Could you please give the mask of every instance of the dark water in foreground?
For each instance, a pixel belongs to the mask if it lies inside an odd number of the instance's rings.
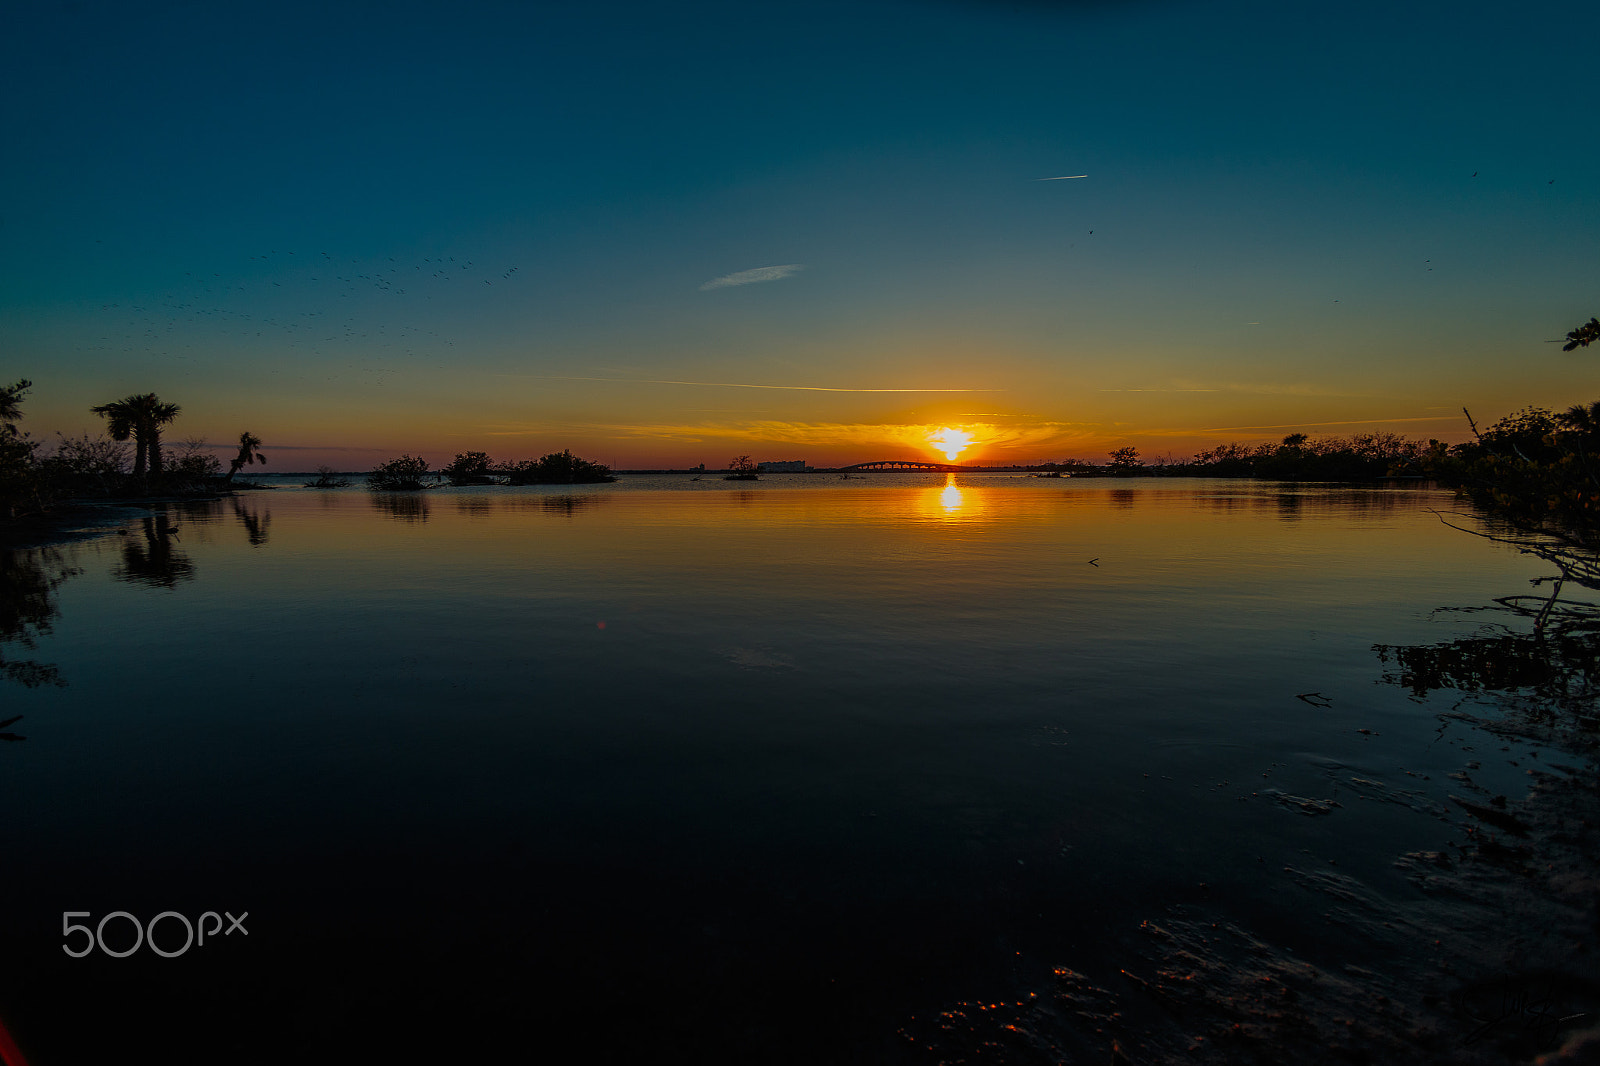
[[[1523,590],[1541,564],[1440,525],[1448,494],[1412,489],[888,475],[849,483],[796,476],[747,486],[648,478],[578,491],[449,489],[410,496],[288,489],[178,507],[112,535],[12,564],[81,569],[49,594],[53,628],[5,657],[55,668],[65,687],[0,681],[0,714],[27,743],[0,744],[0,903],[6,959],[0,1015],[36,1064],[103,1062],[108,1049],[154,1048],[174,1062],[387,1061],[920,1062],[896,1030],[955,1001],[1027,994],[1063,964],[1092,977],[1117,973],[1144,917],[1197,901],[1302,954],[1376,968],[1311,909],[1283,869],[1334,866],[1379,894],[1415,898],[1394,857],[1460,835],[1423,803],[1364,802],[1354,777],[1440,801],[1465,763],[1489,792],[1516,789],[1530,753],[1438,717],[1455,699],[1389,684],[1374,645],[1432,645],[1480,632],[1485,616],[1450,611]],[[62,953],[63,914],[248,913],[247,934],[218,935],[178,957]],[[134,944],[132,923],[117,917],[101,933],[112,952]],[[183,944],[182,922],[168,918],[154,934],[168,950]],[[1308,817],[1302,799],[1339,805]]]

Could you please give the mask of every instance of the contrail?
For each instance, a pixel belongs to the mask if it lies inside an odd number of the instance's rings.
[[[1037,181],[1048,181],[1073,180],[1087,178],[1087,174],[1073,175],[1053,177],[1048,177],[1033,179]]]
[[[552,376],[550,380],[593,381],[626,384],[655,384],[691,386],[744,388],[794,391],[809,391],[851,393],[979,393],[1008,391],[1003,389],[873,389],[787,386],[741,383],[728,383],[651,379],[632,379],[562,376]]]

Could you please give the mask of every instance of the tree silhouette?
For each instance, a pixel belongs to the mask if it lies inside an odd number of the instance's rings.
[[[122,543],[123,564],[113,572],[117,578],[131,583],[170,589],[183,581],[193,580],[196,567],[188,556],[174,547],[179,530],[165,511],[142,519],[143,544],[129,535]]]
[[[493,467],[492,461],[486,453],[479,451],[470,451],[455,456],[454,460],[441,470],[454,486],[493,484],[493,479],[491,475]]]
[[[1600,340],[1600,318],[1592,317],[1590,321],[1569,332],[1566,336],[1568,343],[1563,346],[1563,351],[1572,351],[1579,347],[1585,347]]]
[[[238,471],[245,465],[252,465],[259,460],[263,464],[267,461],[265,456],[259,452],[259,447],[263,442],[253,434],[247,431],[241,433],[239,439],[239,451],[235,458],[230,461],[230,468],[224,480],[230,482]]]
[[[23,395],[32,385],[31,381],[22,379],[9,386],[0,387],[0,432],[16,433],[16,422],[21,416],[20,404]]]
[[[1126,476],[1143,467],[1143,463],[1139,457],[1137,449],[1132,446],[1125,446],[1111,452],[1108,467],[1113,474],[1121,476]]]
[[[162,471],[162,457],[160,445],[161,427],[173,421],[181,411],[180,405],[162,402],[155,393],[129,395],[123,399],[92,407],[91,411],[107,419],[109,435],[116,441],[135,440],[136,448],[133,476],[143,478],[146,472],[158,477]]]

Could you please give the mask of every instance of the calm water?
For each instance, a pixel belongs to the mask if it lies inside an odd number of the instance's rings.
[[[874,475],[860,480],[775,475],[756,485],[646,477],[580,490],[442,489],[408,497],[286,488],[181,508],[60,550],[51,630],[4,654],[55,667],[65,687],[0,682],[0,707],[27,742],[0,745],[0,908],[13,930],[0,1013],[40,1063],[93,1061],[109,1023],[127,1040],[227,1062],[309,1054],[443,1046],[466,1058],[516,1038],[531,1062],[561,1033],[589,1043],[576,1061],[900,1062],[896,1028],[912,1014],[1031,987],[1056,965],[1112,974],[1141,917],[1197,897],[1309,954],[1335,950],[1281,882],[1286,861],[1332,863],[1385,894],[1411,891],[1390,864],[1405,849],[1440,846],[1449,826],[1407,805],[1347,802],[1338,817],[1307,818],[1265,790],[1329,799],[1352,774],[1434,791],[1473,754],[1437,717],[1445,706],[1386,683],[1372,646],[1436,643],[1476,632],[1484,618],[1450,611],[1523,590],[1540,565],[1440,524],[1444,492],[1209,481],[1064,481],[1001,476]],[[175,958],[65,958],[60,914],[248,912],[247,929]],[[134,940],[120,919],[104,931],[114,950]]]

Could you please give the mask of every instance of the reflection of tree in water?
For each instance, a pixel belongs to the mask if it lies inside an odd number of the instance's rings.
[[[585,496],[564,495],[541,497],[541,509],[548,513],[556,513],[570,516],[581,510],[593,507],[598,498],[594,496]]]
[[[1480,635],[1436,644],[1408,646],[1374,645],[1380,661],[1395,668],[1384,673],[1382,681],[1408,689],[1417,700],[1439,691],[1497,696],[1505,707],[1545,721],[1558,712],[1580,730],[1594,730],[1600,723],[1595,709],[1600,690],[1600,605],[1562,595],[1572,585],[1600,591],[1600,559],[1591,552],[1546,540],[1493,534],[1490,538],[1548,562],[1557,572],[1531,581],[1536,588],[1548,587],[1548,592],[1500,597],[1491,611],[1532,622],[1531,632],[1519,633],[1502,624],[1489,625]]]
[[[249,542],[253,546],[260,546],[266,544],[269,536],[268,529],[271,521],[270,512],[262,508],[253,501],[249,504],[242,503],[238,497],[232,497],[233,511],[245,528]]]
[[[420,523],[428,520],[430,509],[427,497],[419,493],[370,493],[369,498],[373,507],[396,521],[411,523]]]
[[[485,518],[492,517],[494,506],[494,501],[489,495],[473,493],[454,496],[455,505],[458,512],[464,516],[471,518]]]
[[[10,644],[25,650],[34,650],[36,636],[49,632],[57,609],[53,594],[58,586],[82,570],[65,564],[61,551],[51,548],[0,550],[0,676],[28,687],[65,685],[56,667],[31,660],[12,660],[5,655],[5,645]],[[21,739],[12,734],[0,734],[0,739]],[[16,718],[7,718],[0,726],[9,725]]]
[[[1407,646],[1374,645],[1374,650],[1385,665],[1393,663],[1395,670],[1384,673],[1384,681],[1410,690],[1418,699],[1439,690],[1479,693],[1522,691],[1541,699],[1580,700],[1593,699],[1600,666],[1600,637],[1589,635],[1555,637],[1504,632],[1431,645]]]
[[[193,579],[196,568],[188,556],[176,548],[178,528],[164,511],[142,519],[139,538],[127,533],[122,546],[122,565],[114,572],[117,579],[153,587],[174,588],[180,582]]]

